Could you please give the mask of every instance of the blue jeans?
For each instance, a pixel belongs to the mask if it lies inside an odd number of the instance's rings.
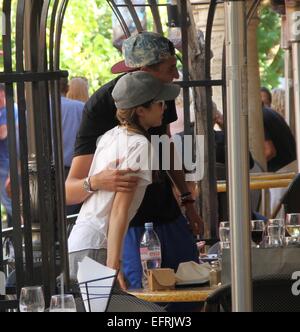
[[[6,192],[5,185],[9,172],[9,160],[7,159],[1,160],[0,158],[0,192],[1,202],[2,204],[5,208],[8,215],[11,216],[12,214],[12,207],[11,200],[8,196]]]
[[[160,239],[162,251],[162,260],[161,267],[174,269],[176,271],[180,263],[190,261],[194,261],[199,263],[199,257],[195,239],[194,239],[193,235],[188,227],[187,221],[182,214],[175,222],[163,224],[155,224],[154,229]],[[141,238],[144,232],[144,227],[130,227],[127,233],[124,241],[123,260],[123,269],[124,275],[129,284],[129,288],[142,288],[142,269],[139,248]]]

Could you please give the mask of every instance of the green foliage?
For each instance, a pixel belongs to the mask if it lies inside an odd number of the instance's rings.
[[[61,69],[68,70],[70,77],[79,76],[85,76],[89,80],[91,92],[95,91],[99,86],[107,82],[114,76],[110,71],[111,66],[118,61],[122,59],[122,57],[112,43],[113,39],[112,22],[112,11],[105,0],[70,0],[67,9],[62,33],[61,48]],[[17,5],[17,0],[12,0],[12,42],[13,66],[15,66],[15,20]],[[3,57],[0,57],[0,70],[3,71]],[[0,38],[0,47],[2,50],[2,38]]]
[[[77,76],[86,76],[90,83],[91,93],[114,76],[110,72],[111,66],[122,58],[121,54],[117,50],[112,43],[113,39],[112,22],[112,12],[106,0],[70,0],[67,8],[62,35],[61,50],[61,68],[69,71],[70,77]],[[258,30],[258,39],[259,61],[261,76],[261,84],[270,88],[278,87],[279,82],[279,78],[284,75],[283,70],[284,65],[283,52],[280,48],[280,37],[281,33],[280,24],[280,17],[267,6],[261,6],[259,15],[261,21]],[[161,14],[163,19],[163,26],[165,29],[166,13],[161,10]],[[17,1],[13,0],[12,10],[15,11]],[[147,9],[148,16],[151,17],[149,9]],[[3,63],[0,63],[1,70],[3,70]],[[12,38],[14,42],[14,36]]]
[[[272,11],[270,7],[264,6],[260,10],[259,17],[260,15],[260,22],[258,30],[258,43],[259,61],[261,76],[261,85],[267,87],[271,89],[279,86],[279,79],[284,76],[284,51],[280,48],[281,30],[280,26],[281,20],[279,15],[273,11]]]
[[[110,71],[111,66],[122,58],[121,54],[112,46],[112,11],[105,0],[73,0],[69,2],[66,14],[62,36],[61,51],[61,68],[69,70],[70,77],[77,76],[84,76],[88,78],[92,91],[96,90],[99,86],[110,80],[113,76]]]

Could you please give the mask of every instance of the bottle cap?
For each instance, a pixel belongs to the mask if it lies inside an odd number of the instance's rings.
[[[151,222],[152,223],[147,223],[145,224],[145,228],[153,228],[153,223]]]
[[[213,261],[211,263],[211,267],[214,268],[220,268],[220,261],[218,260]]]

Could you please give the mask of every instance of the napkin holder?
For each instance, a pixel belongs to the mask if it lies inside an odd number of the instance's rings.
[[[175,289],[176,280],[175,275],[175,273],[173,269],[153,269],[148,271],[148,283],[150,291],[168,290]]]

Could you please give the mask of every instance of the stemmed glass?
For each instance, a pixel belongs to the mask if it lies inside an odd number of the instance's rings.
[[[52,312],[76,312],[76,304],[73,295],[69,294],[66,294],[62,295],[53,295],[51,298],[50,307],[49,311]]]
[[[20,312],[44,312],[45,308],[45,302],[44,297],[43,290],[41,286],[35,286],[31,287],[23,287],[21,290],[19,304],[19,308]]]
[[[296,243],[299,241],[300,235],[300,214],[298,213],[294,213],[296,214],[287,214],[286,217],[286,229],[289,234],[293,239],[292,243]]]
[[[251,223],[251,236],[252,240],[256,245],[257,249],[258,248],[260,247],[260,243],[262,242],[265,229],[265,222],[262,220],[252,220]]]

